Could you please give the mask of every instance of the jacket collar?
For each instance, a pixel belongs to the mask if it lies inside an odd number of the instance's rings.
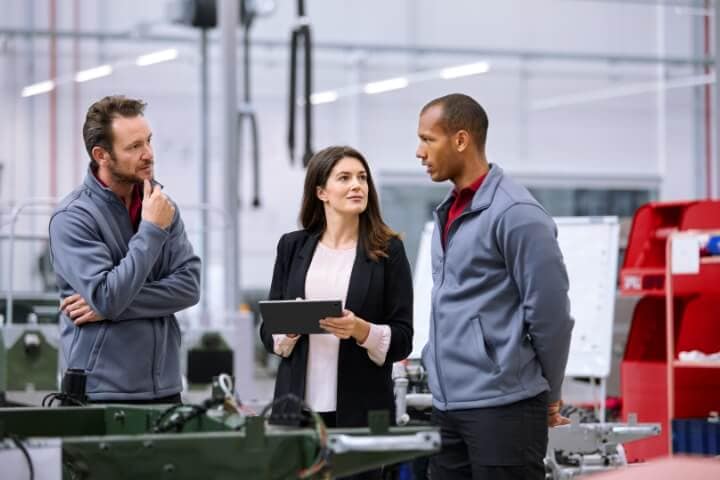
[[[473,197],[469,211],[481,210],[487,208],[491,203],[497,189],[504,175],[503,170],[496,164],[490,163],[488,172],[481,185]],[[444,209],[449,208],[453,200],[454,192],[452,188],[441,203],[435,209],[438,214],[441,214]]]
[[[503,171],[497,164],[489,164],[490,168],[483,183],[475,194],[471,203],[471,210],[479,210],[487,208],[491,203],[497,189],[504,175]]]
[[[109,188],[102,185],[89,166],[83,183],[85,187],[107,201],[120,200],[116,193]],[[159,185],[162,189],[165,187],[154,179],[151,182],[153,186]],[[142,198],[143,193],[143,189],[141,187],[140,192]]]

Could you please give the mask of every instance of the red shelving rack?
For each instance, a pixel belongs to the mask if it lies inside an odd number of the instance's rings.
[[[689,202],[654,202],[641,207],[634,217],[620,279],[620,289],[623,294],[642,296],[635,309],[621,370],[621,385],[623,397],[623,416],[637,412],[639,422],[662,422],[662,436],[626,445],[628,459],[647,459],[672,453],[672,418],[706,417],[710,411],[720,409],[720,365],[709,362],[682,362],[677,359],[679,351],[700,350],[707,353],[720,351],[720,257],[701,257],[698,274],[678,274],[671,271],[672,240],[680,233],[720,232],[720,201],[693,201]]]

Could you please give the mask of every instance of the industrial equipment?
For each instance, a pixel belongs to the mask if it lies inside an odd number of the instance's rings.
[[[109,406],[0,409],[0,464],[15,472],[42,469],[44,478],[155,479],[159,478],[190,479],[202,478],[225,479],[249,478],[256,479],[321,478],[346,475],[431,454],[439,450],[440,440],[437,430],[430,427],[389,427],[387,412],[371,412],[370,428],[326,430],[321,423],[312,428],[294,429],[267,425],[264,416],[245,416],[241,409],[228,408],[228,403],[207,402],[203,405],[165,406]]]
[[[600,472],[622,467],[628,464],[623,444],[660,435],[661,428],[659,423],[650,423],[638,424],[635,417],[631,417],[628,423],[580,423],[579,416],[576,414],[571,416],[572,424],[549,429],[549,441],[548,450],[545,462],[549,477],[553,480],[568,480],[584,474]]]

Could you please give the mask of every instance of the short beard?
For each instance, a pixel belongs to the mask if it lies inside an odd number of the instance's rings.
[[[108,170],[113,180],[118,183],[132,185],[141,184],[145,181],[136,175],[130,175],[122,173],[116,168],[117,164],[117,159],[114,152],[110,151],[110,160]]]

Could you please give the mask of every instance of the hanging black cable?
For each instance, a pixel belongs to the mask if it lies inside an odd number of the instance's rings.
[[[240,10],[241,16],[240,23],[243,33],[243,104],[239,111],[238,120],[238,143],[242,147],[243,129],[246,122],[250,130],[251,153],[252,157],[253,192],[252,206],[256,208],[261,205],[260,196],[260,152],[257,114],[252,106],[251,99],[251,85],[250,30],[257,13],[248,3],[248,0],[243,0],[240,4]]]
[[[289,117],[288,132],[288,145],[291,164],[294,163],[295,149],[295,125],[296,109],[298,101],[297,95],[298,65],[298,49],[302,47],[304,56],[303,66],[304,70],[303,76],[304,82],[303,94],[304,122],[304,136],[303,165],[306,166],[313,154],[312,145],[312,105],[310,100],[312,91],[312,56],[311,29],[305,13],[304,0],[298,0],[297,6],[298,14],[298,23],[291,33],[290,56],[290,75],[288,113]]]
[[[14,435],[6,435],[16,446],[21,452],[25,458],[28,466],[29,472],[29,479],[34,480],[34,467],[32,459],[26,447],[21,439]]]
[[[312,143],[312,105],[311,101],[312,85],[312,62],[311,33],[309,23],[303,26],[305,43],[304,48],[305,63],[304,64],[304,105],[305,127],[305,139],[303,159],[303,166],[307,167],[309,161],[313,154],[311,143]],[[303,0],[299,0],[302,4]]]
[[[293,30],[291,33],[290,58],[290,70],[288,108],[288,144],[290,161],[291,165],[294,164],[295,153],[294,149],[295,145],[295,124],[296,108],[297,56],[297,47],[299,34],[297,30]]]

